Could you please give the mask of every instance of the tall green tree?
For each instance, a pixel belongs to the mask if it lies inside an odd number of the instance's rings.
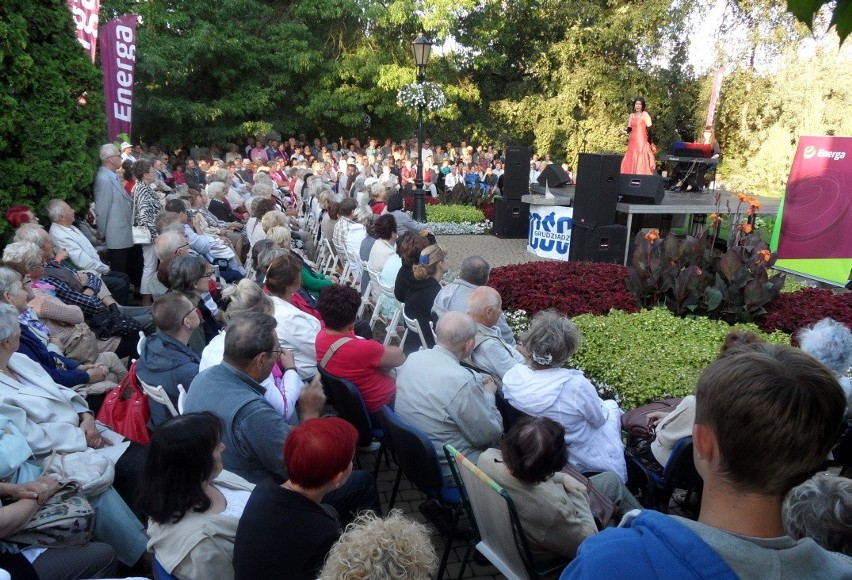
[[[40,212],[45,202],[53,197],[66,198],[72,206],[80,208],[91,195],[92,180],[98,163],[97,148],[106,135],[101,75],[76,39],[68,6],[64,0],[46,0],[39,2],[24,0],[6,0],[0,6],[0,155],[0,207],[6,208],[14,204],[28,204]],[[0,232],[8,227],[4,220],[0,224]]]

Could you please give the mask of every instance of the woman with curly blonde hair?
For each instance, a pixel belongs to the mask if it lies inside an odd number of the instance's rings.
[[[321,580],[424,580],[430,578],[437,567],[438,559],[430,539],[428,528],[422,524],[405,518],[400,510],[394,510],[385,518],[368,511],[351,523],[330,551],[320,575]]]

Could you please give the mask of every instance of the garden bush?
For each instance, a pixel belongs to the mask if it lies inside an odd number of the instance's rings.
[[[403,196],[403,202],[404,210],[409,212],[413,211],[414,207],[414,199],[413,195]],[[439,202],[438,198],[434,198],[427,192],[424,196],[424,201],[426,206],[433,205],[437,205]]]
[[[787,333],[794,334],[800,329],[824,318],[829,317],[844,323],[852,329],[852,292],[836,293],[826,289],[805,288],[795,292],[783,292],[766,306],[767,315],[759,320],[758,324],[764,331],[769,332],[779,330]]]
[[[476,207],[461,205],[427,205],[426,210],[427,222],[467,223],[479,223],[485,220],[483,212]]]
[[[634,312],[638,310],[634,296],[626,289],[627,267],[615,264],[576,262],[529,262],[531,263],[494,268],[488,283],[502,295],[504,309],[523,310],[532,315],[542,309],[555,308],[571,317],[589,313],[603,315],[613,309]]]
[[[616,397],[623,409],[631,409],[656,399],[669,396],[684,396],[692,393],[702,370],[717,357],[726,335],[733,329],[751,330],[773,343],[789,344],[790,336],[781,332],[765,334],[754,324],[738,324],[731,326],[724,322],[705,319],[690,319],[673,316],[666,308],[661,307],[632,314],[613,310],[608,316],[581,315],[572,319],[582,332],[584,338],[579,352],[569,361],[569,365],[583,370],[596,385],[603,396]]]

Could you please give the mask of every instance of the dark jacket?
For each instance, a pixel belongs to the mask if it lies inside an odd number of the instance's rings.
[[[138,360],[136,372],[139,379],[152,386],[162,385],[176,409],[179,392],[176,385],[182,385],[188,390],[192,381],[198,373],[200,358],[191,348],[177,340],[161,332],[157,332],[146,339]],[[150,414],[149,427],[153,429],[166,420],[171,416],[168,410],[160,404],[150,400]]]
[[[48,373],[55,382],[65,387],[72,388],[76,385],[89,383],[89,376],[87,372],[82,370],[76,370],[80,363],[50,351],[26,324],[20,324],[21,332],[20,343],[18,351],[41,365]],[[60,369],[60,365],[66,367]]]
[[[429,348],[435,345],[435,340],[429,323],[433,320],[431,312],[436,298],[441,289],[440,283],[430,276],[423,280],[418,280],[412,275],[404,289],[404,293],[401,301],[404,303],[404,314],[409,318],[416,318]],[[409,332],[403,348],[407,355],[418,350],[421,345],[419,337],[414,332]]]

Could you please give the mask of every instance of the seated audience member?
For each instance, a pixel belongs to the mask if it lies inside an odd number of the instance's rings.
[[[111,445],[100,432],[93,415],[84,399],[72,390],[56,384],[39,365],[22,354],[16,352],[20,336],[20,329],[15,308],[0,303],[0,416],[7,418],[25,439],[33,455],[40,461],[53,452],[66,453],[98,449]],[[103,517],[95,518],[95,538],[107,542],[115,548],[120,562],[132,566],[144,553],[146,540],[140,523],[111,486],[103,493],[88,497],[97,511],[103,509]],[[133,467],[134,458],[139,445],[130,452],[125,451],[116,463],[116,485],[124,485],[124,499],[132,503],[135,499],[134,489],[136,478]],[[34,464],[32,469],[18,474],[14,483],[24,483],[37,479],[42,471]]]
[[[810,538],[823,548],[831,552],[836,552],[852,557],[852,534],[849,529],[852,518],[852,482],[848,478],[827,473],[820,473],[790,490],[785,497],[782,506],[782,513],[785,532],[795,540]]]
[[[386,209],[395,219],[399,238],[408,232],[412,232],[425,235],[430,233],[425,225],[414,221],[403,208],[403,197],[402,192],[396,192],[389,195]]]
[[[420,253],[430,245],[427,239],[415,233],[409,233],[404,235],[400,235],[397,241],[396,255],[388,258],[380,278],[386,286],[394,286],[394,296],[399,302],[403,301],[410,287],[415,281],[413,270],[413,266],[419,263]]]
[[[502,314],[502,300],[499,294],[495,289],[485,286],[479,286],[469,293],[467,301],[469,314],[477,326],[477,332],[474,349],[467,361],[473,366],[488,373],[497,380],[498,384],[502,384],[502,377],[514,366],[525,362],[524,356],[518,349],[504,341],[499,329],[496,325]]]
[[[422,431],[431,438],[441,463],[446,482],[450,484],[453,480],[443,450],[443,445],[450,444],[475,463],[481,452],[496,445],[502,436],[503,428],[502,419],[495,402],[496,383],[488,375],[484,377],[459,363],[473,351],[476,325],[468,315],[456,312],[448,312],[438,321],[436,343],[431,349],[413,352],[398,370],[396,382],[397,392],[394,408],[401,418]]]
[[[291,424],[297,424],[296,404],[304,384],[297,372],[287,372],[278,361],[269,376],[260,383],[265,388],[264,399]],[[244,312],[258,312],[272,316],[274,311],[271,299],[264,293],[258,284],[248,279],[243,279],[238,283],[223,289],[223,299],[226,323]],[[198,371],[203,371],[222,362],[227,326],[226,330],[218,334],[204,349]],[[291,360],[287,368],[292,368],[295,363]],[[291,352],[283,355],[292,358]]]
[[[194,350],[199,353],[203,350],[203,346],[210,342],[219,332],[221,328],[220,322],[217,318],[218,307],[210,294],[210,288],[209,284],[212,277],[213,267],[202,258],[190,256],[178,256],[171,261],[168,272],[171,291],[183,294],[191,303],[195,304],[201,316],[200,331],[194,334],[189,343]]]
[[[193,381],[185,401],[185,412],[211,411],[224,421],[223,440],[225,447],[222,457],[224,468],[254,483],[270,477],[277,477],[283,481],[287,476],[287,466],[283,460],[282,449],[291,429],[282,416],[264,398],[265,389],[260,383],[269,376],[276,361],[280,361],[288,374],[292,372],[292,356],[282,355],[275,331],[275,318],[256,312],[247,312],[230,320],[226,335],[223,362],[200,373]],[[375,482],[371,475],[362,471],[355,471],[346,484],[328,494],[325,501],[335,507],[342,518],[348,519],[351,514],[363,509],[379,509],[379,500]],[[320,385],[315,383],[304,388],[299,398],[299,412],[302,420],[319,416],[326,401]]]
[[[148,548],[167,572],[181,580],[233,578],[233,548],[239,522],[254,485],[235,475],[223,470],[221,456],[223,449],[221,420],[210,412],[186,414],[168,419],[153,432],[140,483],[140,508],[149,518],[147,533],[149,537]]]
[[[15,230],[16,230],[25,224],[39,224],[39,219],[33,212],[29,206],[23,205],[15,205],[10,207],[6,210],[5,217],[8,224]]]
[[[515,365],[503,376],[503,392],[507,401],[518,410],[528,415],[548,417],[563,425],[566,431],[565,443],[570,447],[569,463],[580,472],[613,471],[625,482],[627,477],[620,421],[622,413],[615,401],[601,399],[594,387],[580,370],[564,368],[563,364],[580,349],[582,334],[567,317],[555,311],[543,311],[536,314],[521,342],[528,353],[528,363]]]
[[[103,263],[97,251],[85,235],[74,225],[75,219],[74,210],[64,201],[60,199],[53,199],[48,202],[47,211],[52,223],[49,230],[49,234],[55,244],[66,251],[70,259],[78,269],[95,273],[101,278],[108,288],[111,294],[119,304],[126,304],[129,294],[129,277],[126,273],[110,270],[109,266]]]
[[[341,534],[340,523],[333,509],[321,504],[330,492],[341,489],[351,474],[358,436],[354,427],[342,419],[332,417],[308,419],[290,432],[284,444],[284,456],[289,478],[282,484],[267,478],[258,484],[248,501],[238,528],[234,553],[235,579],[257,580],[279,578],[284,575],[295,580],[316,578],[328,552]]]
[[[316,337],[316,363],[332,375],[352,381],[361,393],[368,413],[377,413],[382,406],[391,403],[396,389],[394,379],[386,373],[391,369],[400,366],[405,360],[405,355],[399,347],[383,345],[376,341],[357,337],[354,333],[357,312],[361,301],[357,291],[350,286],[336,285],[325,290],[320,297],[318,307],[326,326]]]
[[[277,323],[276,330],[280,347],[294,352],[296,371],[302,379],[310,380],[316,373],[316,349],[315,342],[322,326],[319,320],[296,307],[292,302],[295,294],[301,286],[301,265],[298,259],[289,251],[287,254],[273,260],[267,271],[265,283],[274,307],[274,315]]]
[[[830,318],[825,318],[810,327],[801,330],[798,335],[800,348],[828,367],[832,371],[842,387],[847,398],[847,405],[852,409],[852,378],[845,375],[852,364],[852,332],[847,325],[836,321]]]
[[[435,297],[441,289],[441,281],[444,275],[449,270],[447,252],[440,246],[436,244],[427,247],[421,252],[418,263],[412,266],[413,279],[406,289],[401,301],[404,303],[404,315],[417,320],[428,347],[434,346],[435,341],[431,326],[432,318],[431,312]],[[421,344],[420,338],[413,332],[409,332],[403,347],[406,353],[410,353],[420,348]]]
[[[200,356],[188,346],[189,339],[198,327],[201,320],[195,305],[181,293],[171,292],[159,298],[152,305],[154,322],[159,330],[146,338],[139,354],[136,371],[138,378],[151,386],[162,385],[176,410],[179,396],[178,384],[187,388],[199,371]],[[153,430],[171,416],[165,405],[149,400],[150,414],[149,427]]]
[[[419,580],[429,580],[438,568],[438,558],[431,542],[429,530],[424,524],[405,518],[400,510],[394,510],[385,518],[369,512],[360,516],[348,526],[341,537],[331,549],[320,574],[320,580],[369,580],[373,578]]]
[[[468,305],[467,300],[470,293],[477,287],[487,285],[490,275],[490,265],[481,256],[469,256],[462,261],[458,277],[442,288],[436,297],[432,310],[433,316],[437,319],[449,310],[467,312]],[[514,336],[502,312],[501,312],[496,325],[504,342],[512,346],[517,345]]]
[[[580,544],[597,531],[585,485],[561,470],[568,462],[568,450],[564,442],[564,428],[552,419],[528,417],[518,421],[503,438],[500,449],[489,449],[480,455],[476,465],[508,492],[513,501],[537,565],[544,565],[563,558],[573,558]],[[592,484],[619,505],[619,513],[642,508],[617,475],[611,472],[603,472],[590,478]]]
[[[228,282],[235,282],[243,277],[245,271],[239,262],[228,238],[206,234],[202,222],[201,215],[195,214],[190,218],[184,201],[180,199],[173,199],[166,202],[166,212],[177,214],[177,222],[185,233],[191,250],[211,263],[216,263],[220,260],[227,261],[227,267],[222,266],[221,275]]]
[[[612,578],[641,575],[646,578],[847,578],[852,577],[852,558],[827,551],[810,539],[795,540],[785,534],[782,519],[782,501],[786,493],[818,469],[835,440],[845,412],[844,394],[830,370],[796,348],[761,344],[714,361],[703,371],[696,388],[696,416],[693,430],[694,462],[704,484],[698,522],[646,510],[620,528],[606,530],[583,542],[576,559],[563,572],[562,578]]]
[[[167,293],[171,284],[168,278],[168,270],[172,260],[176,257],[190,255],[189,241],[185,234],[170,228],[160,233],[154,243],[156,255],[160,261],[155,276],[149,280],[149,290],[155,299]]]
[[[395,254],[396,249],[397,231],[395,219],[391,214],[385,214],[378,217],[374,223],[374,228],[378,239],[371,248],[367,263],[370,270],[378,273],[382,271],[388,259]]]

